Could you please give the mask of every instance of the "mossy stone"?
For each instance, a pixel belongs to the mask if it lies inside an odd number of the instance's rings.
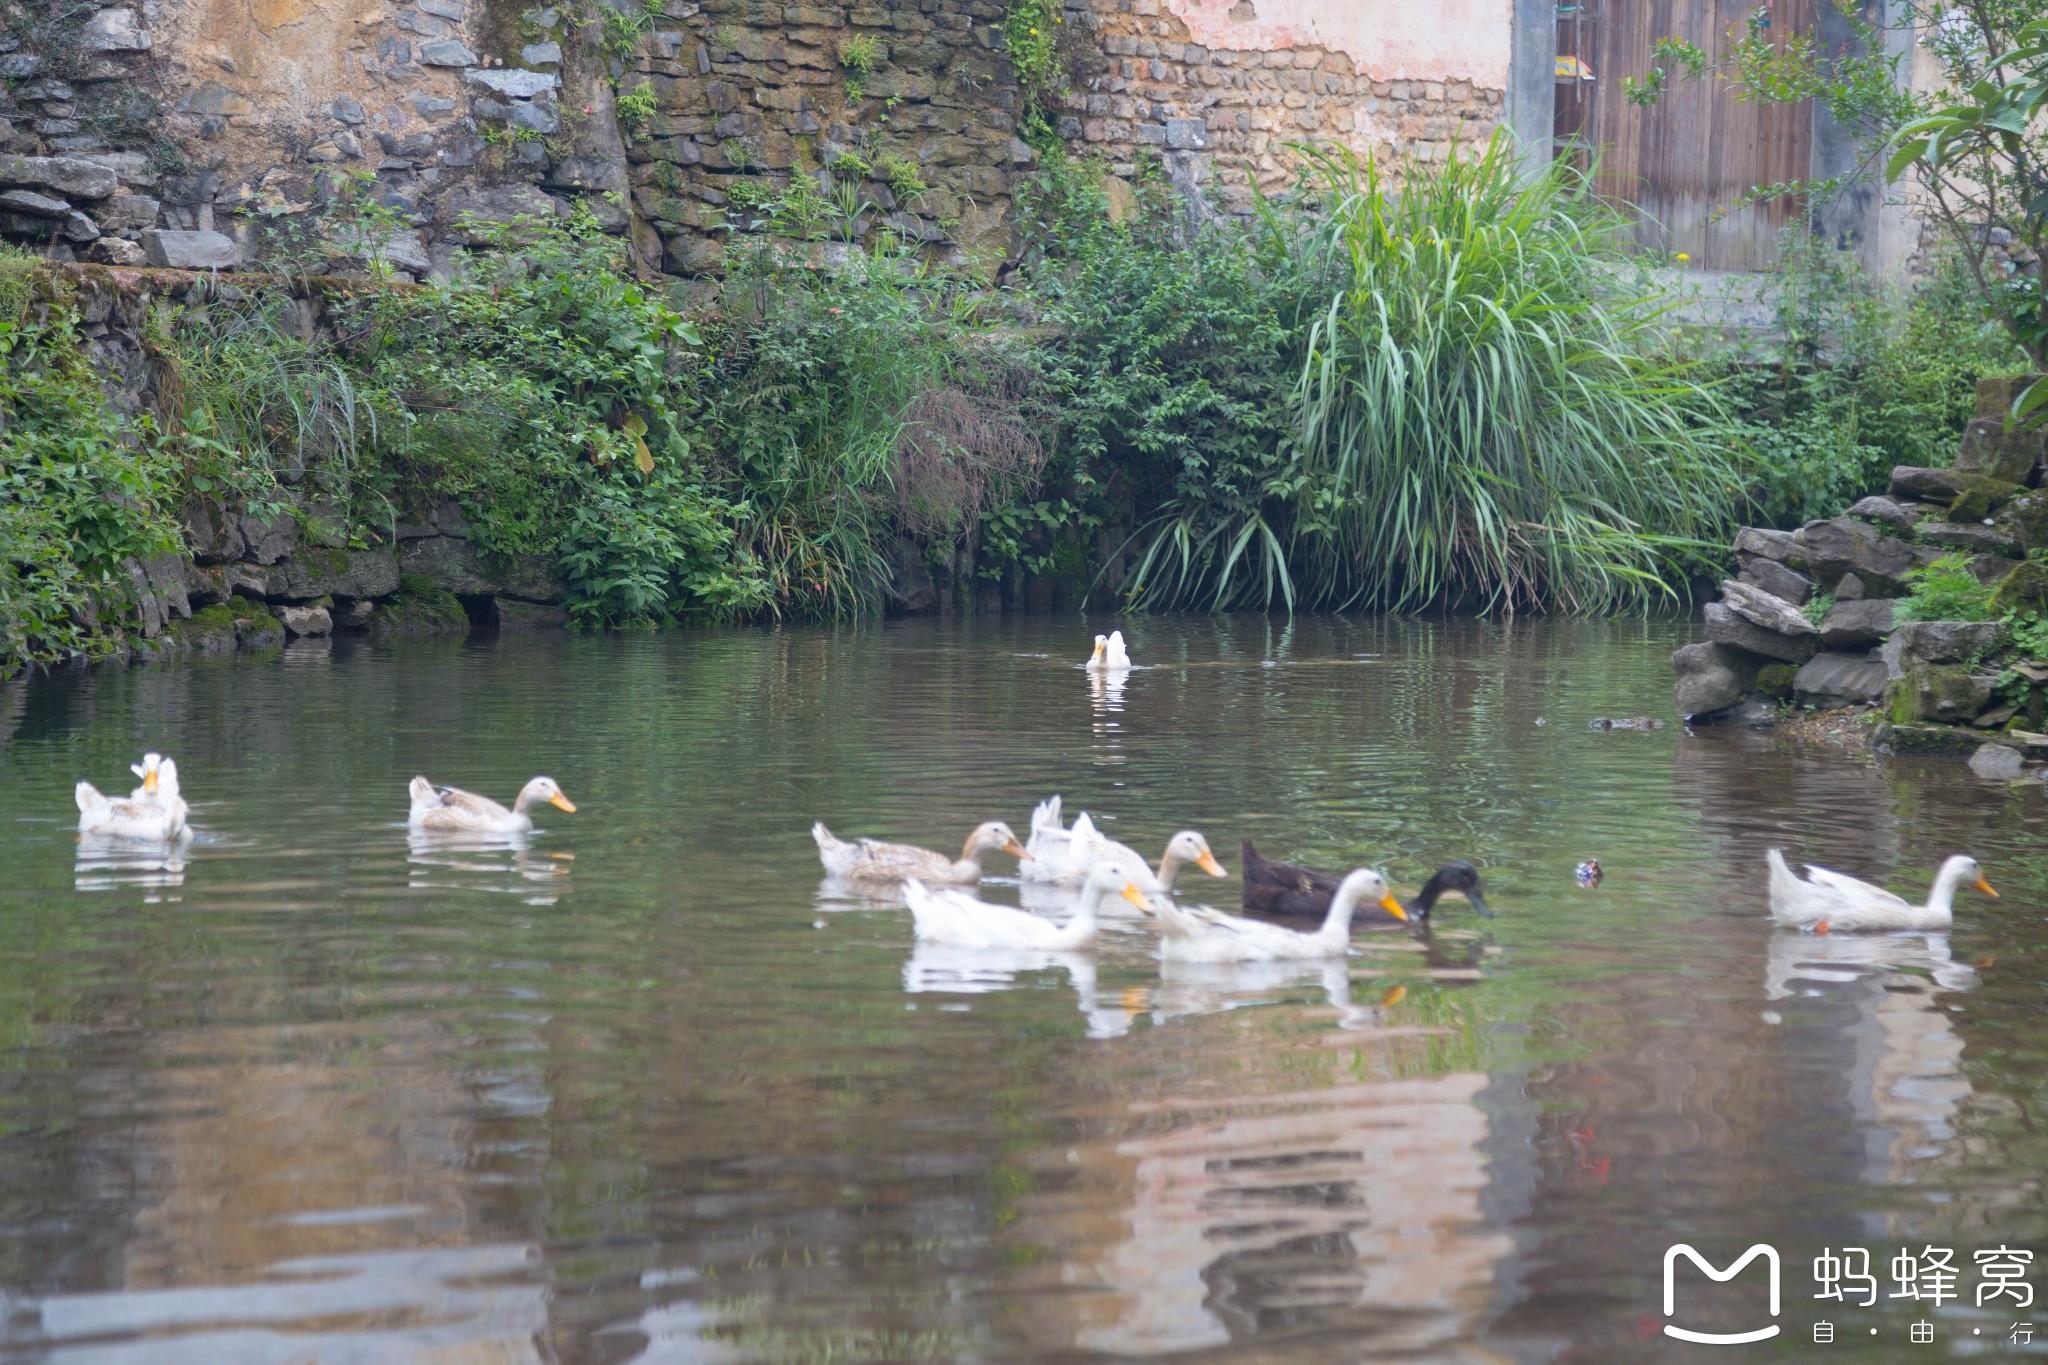
[[[1908,667],[1903,677],[1893,682],[1889,710],[1890,718],[1896,726],[1930,722],[1960,724],[1975,718],[1990,700],[1990,688],[1976,677],[1968,665],[1915,662]]]
[[[179,648],[205,652],[224,652],[234,650],[237,639],[236,616],[228,604],[217,604],[194,612],[190,618],[167,623],[164,636]]]
[[[2002,616],[2010,612],[2048,612],[2048,565],[2028,559],[2017,564],[1998,581],[1990,601],[1990,611],[1995,616]]]
[[[1781,662],[1767,665],[1758,670],[1755,687],[1756,691],[1774,699],[1783,700],[1790,698],[1798,668],[1795,664]]]
[[[373,639],[386,639],[399,635],[467,633],[470,624],[467,613],[455,595],[409,574],[400,593],[389,603],[379,604],[370,616],[366,628]]]
[[[1991,516],[1992,507],[1989,495],[1982,488],[1971,488],[1959,494],[1951,503],[1945,519],[1952,523],[1980,523]]]

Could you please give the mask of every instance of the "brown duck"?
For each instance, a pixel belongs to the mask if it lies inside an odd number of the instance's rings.
[[[1341,878],[1265,859],[1247,839],[1241,843],[1242,909],[1275,920],[1311,920],[1319,923],[1325,918]],[[1404,901],[1414,927],[1425,927],[1435,903],[1446,893],[1455,891],[1465,896],[1482,917],[1493,918],[1493,912],[1483,899],[1479,874],[1471,863],[1458,859],[1443,865],[1412,900]],[[1383,928],[1396,923],[1391,916],[1360,906],[1359,923]]]

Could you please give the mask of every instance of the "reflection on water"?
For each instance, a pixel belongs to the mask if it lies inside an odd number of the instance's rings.
[[[1095,676],[1074,668],[1081,623],[1043,620],[365,646],[347,639],[250,660],[74,674],[0,686],[0,1352],[33,1360],[826,1361],[1208,1354],[1236,1359],[1660,1359],[1658,1266],[1675,1231],[1720,1253],[1771,1240],[1793,1267],[1828,1243],[2031,1244],[2048,1254],[2039,1099],[2048,790],[1977,785],[1956,767],[1807,751],[1757,735],[1589,732],[1587,718],[1661,710],[1676,626],[1298,621],[1148,620],[1125,627],[1141,669]],[[1379,866],[1407,887],[1453,856],[1481,866],[1498,919],[1453,918],[1428,937],[1364,933],[1345,962],[1162,965],[1150,921],[1120,913],[1090,953],[994,955],[916,945],[896,892],[819,882],[811,820],[949,850],[981,819],[1013,823],[1052,792],[1146,855],[1183,826],[1315,867]],[[1768,925],[1762,852],[1767,847],[1916,889],[1947,852],[1975,852],[2006,898],[1967,906],[1950,935],[1800,937]],[[70,783],[154,749],[177,757],[207,836],[177,852],[84,844],[69,832]],[[552,772],[585,812],[521,840],[423,840],[404,829],[404,777],[454,771],[486,791]],[[1006,863],[982,894],[1064,917],[1073,892],[1020,884]],[[1194,898],[1232,906],[1236,887],[1197,878]],[[1572,881],[1587,856],[1607,870],[1597,895]]]
[[[155,893],[183,885],[187,846],[184,842],[158,843],[123,839],[90,833],[77,836],[73,888],[81,892],[114,890],[132,887]],[[154,896],[147,898],[153,902],[164,898]]]
[[[535,851],[530,833],[429,833],[409,828],[406,836],[411,873],[407,884],[411,890],[478,890],[516,894],[532,905],[554,905],[568,889],[568,880],[575,854],[563,850]]]
[[[11,1343],[57,1365],[122,1365],[169,1358],[227,1362],[377,1362],[427,1358],[539,1364],[546,1358],[535,1345],[547,1322],[545,1290],[532,1280],[541,1258],[534,1246],[477,1246],[451,1249],[297,1258],[270,1265],[261,1279],[233,1286],[59,1295],[14,1304]],[[297,1329],[311,1320],[323,1323],[315,1356]]]

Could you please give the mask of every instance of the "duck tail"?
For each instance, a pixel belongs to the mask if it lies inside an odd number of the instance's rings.
[[[416,776],[410,780],[408,791],[411,806],[415,811],[439,807],[443,803],[436,789],[425,776]]]
[[[1781,923],[1791,924],[1799,922],[1793,909],[1801,880],[1791,870],[1780,848],[1773,847],[1767,850],[1770,902],[1773,917]]]
[[[109,800],[89,782],[82,780],[76,783],[74,795],[77,806],[81,813],[88,813],[103,809],[109,805]]]
[[[1042,831],[1057,832],[1062,831],[1062,796],[1055,795],[1038,804],[1034,809],[1031,818],[1030,829],[1035,834]]]
[[[837,875],[843,874],[852,861],[857,848],[835,837],[821,820],[813,824],[811,832],[819,850],[821,862],[828,874]]]

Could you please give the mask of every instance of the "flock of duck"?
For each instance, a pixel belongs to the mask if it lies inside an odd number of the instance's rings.
[[[130,769],[142,782],[125,798],[108,797],[83,779],[75,787],[80,836],[158,844],[179,844],[193,838],[189,804],[183,799],[176,762],[152,751]],[[544,802],[571,813],[577,809],[551,777],[537,776],[524,785],[510,808],[459,787],[437,787],[423,776],[415,776],[409,785],[409,828],[428,834],[519,835],[532,831],[531,809]]]
[[[1476,869],[1464,861],[1447,864],[1409,904],[1396,899],[1379,871],[1361,867],[1340,878],[1266,860],[1245,840],[1241,897],[1245,916],[1177,901],[1179,874],[1189,865],[1219,879],[1228,875],[1199,831],[1181,830],[1168,839],[1156,868],[1134,849],[1101,833],[1085,811],[1066,827],[1060,797],[1053,796],[1035,808],[1026,845],[1001,821],[985,822],[968,836],[959,859],[911,845],[837,838],[821,821],[811,830],[827,875],[864,887],[900,887],[920,939],[960,947],[1065,951],[1088,947],[1097,941],[1106,902],[1116,895],[1158,921],[1165,958],[1193,962],[1283,961],[1341,956],[1348,950],[1353,923],[1362,917],[1376,927],[1423,926],[1440,897],[1456,892],[1490,917]],[[998,852],[1017,857],[1020,882],[1080,891],[1075,912],[1062,924],[1021,908],[986,902],[964,888],[979,885],[984,856]]]
[[[1228,876],[1200,832],[1182,829],[1168,840],[1156,868],[1133,849],[1101,833],[1085,811],[1066,827],[1060,796],[1038,804],[1024,845],[1002,821],[986,821],[968,836],[958,860],[925,848],[870,839],[840,840],[820,821],[811,830],[827,874],[865,887],[900,887],[921,940],[960,947],[1067,951],[1095,943],[1107,900],[1116,895],[1157,921],[1165,959],[1186,962],[1282,961],[1340,957],[1348,951],[1353,927],[1423,929],[1441,897],[1459,895],[1491,919],[1476,867],[1463,860],[1446,863],[1408,903],[1396,899],[1380,871],[1361,866],[1340,877],[1267,860],[1246,839],[1241,846],[1241,915],[1176,900],[1178,875],[1190,865],[1215,878]],[[1916,905],[1875,884],[1810,864],[1802,878],[1775,847],[1768,854],[1770,910],[1777,924],[1811,933],[1942,930],[1952,924],[1954,893],[1966,887],[1996,897],[1975,859],[1958,853],[1941,864],[1925,903]],[[130,768],[141,783],[125,798],[109,797],[84,780],[75,787],[81,837],[175,845],[193,837],[175,760],[151,752]],[[532,830],[532,810],[544,802],[571,813],[577,809],[551,777],[537,776],[524,785],[509,808],[483,796],[416,776],[409,783],[408,827],[421,834],[518,836]],[[1024,884],[1080,891],[1075,912],[1063,923],[974,896],[989,853],[1013,855]],[[1133,666],[1121,631],[1097,636],[1085,668],[1095,674],[1128,672]],[[1578,884],[1591,890],[1603,877],[1596,860],[1577,867]]]

